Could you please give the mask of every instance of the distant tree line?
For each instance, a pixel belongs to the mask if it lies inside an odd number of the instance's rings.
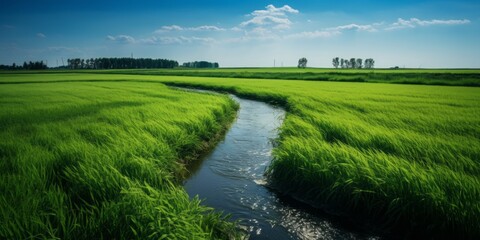
[[[365,59],[365,61],[362,60],[364,59],[358,58],[344,59],[342,58],[336,57],[332,59],[332,64],[335,68],[342,67],[340,68],[355,69],[359,69],[363,68],[368,69],[373,69],[374,67],[375,61],[371,58]],[[308,60],[304,57],[298,60],[298,68],[306,68]]]
[[[26,62],[23,63],[23,65],[17,65],[14,63],[11,65],[0,65],[0,69],[3,70],[41,70],[46,69],[48,68],[46,64],[42,61],[34,61],[36,62],[29,61],[28,63]]]
[[[67,59],[67,67],[70,69],[123,69],[146,68],[171,68],[178,67],[178,62],[173,60],[162,59],[140,58],[93,58],[87,59],[76,58],[72,59]]]
[[[334,57],[332,61],[332,65],[336,68],[340,67],[341,68],[355,68],[359,69],[363,68],[370,69],[374,68],[374,65],[375,61],[371,58],[365,59],[365,61],[364,61],[360,58],[342,59],[344,58]]]
[[[186,62],[182,64],[182,67],[193,68],[219,68],[219,64],[216,62],[198,61],[194,61],[196,62]]]

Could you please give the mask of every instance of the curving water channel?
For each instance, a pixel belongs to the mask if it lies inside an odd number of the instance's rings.
[[[272,140],[277,137],[278,129],[283,121],[285,114],[284,110],[261,102],[242,99],[232,96],[241,106],[236,119],[223,140],[216,147],[193,171],[191,176],[185,182],[184,186],[191,198],[197,195],[204,200],[203,204],[212,207],[225,213],[231,214],[233,220],[239,220],[241,225],[249,232],[249,239],[372,239],[373,237],[347,229],[333,219],[318,211],[294,200],[282,197],[265,187],[265,179],[263,175],[272,158]]]

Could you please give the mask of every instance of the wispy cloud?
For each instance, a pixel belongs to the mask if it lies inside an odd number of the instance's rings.
[[[381,31],[408,28],[424,27],[436,25],[458,25],[467,24],[471,21],[467,19],[459,20],[421,20],[417,18],[413,18],[406,20],[400,18],[395,22],[387,25],[383,22],[368,24],[358,24],[354,23],[332,27],[321,30],[301,32],[288,35],[287,38],[323,38],[336,36],[341,34],[346,31],[369,32],[379,32]]]
[[[159,29],[155,31],[157,32],[161,32],[164,31],[162,32],[171,31],[180,31],[184,30],[184,28],[177,25],[171,25],[169,26],[163,26]]]
[[[194,27],[183,27],[176,25],[171,25],[169,26],[163,26],[159,29],[154,32],[157,33],[162,33],[174,31],[225,31],[226,29],[217,26],[211,25],[205,25]]]
[[[203,26],[196,27],[192,28],[187,29],[189,30],[198,31],[225,31],[226,29],[211,25],[205,25]]]
[[[321,38],[327,38],[336,36],[341,34],[341,31],[337,30],[323,30],[321,31],[317,30],[315,31],[305,31],[303,32],[290,34],[285,36],[286,39],[301,39],[308,38],[306,39]]]
[[[210,44],[216,42],[216,40],[212,38],[208,37],[184,36],[162,36],[164,37],[152,36],[147,38],[143,38],[135,39],[134,37],[127,35],[121,35],[113,36],[109,35],[105,38],[112,42],[124,44],[146,44],[155,45],[184,44],[197,43],[206,44]]]
[[[42,33],[38,33],[35,35],[39,38],[46,38],[46,35]]]
[[[204,25],[187,27],[178,25],[165,25],[154,31],[151,37],[138,39],[127,35],[107,36],[108,40],[115,42],[127,44],[153,44],[157,45],[188,44],[212,44],[257,41],[270,41],[294,39],[306,39],[327,38],[336,37],[347,32],[351,32],[378,33],[397,29],[423,27],[438,25],[459,25],[471,23],[469,19],[457,20],[441,20],[437,19],[429,20],[422,20],[418,18],[411,18],[407,20],[399,18],[394,22],[379,22],[367,24],[363,23],[352,23],[325,28],[312,29],[314,21],[307,19],[301,31],[294,29],[290,16],[301,12],[287,5],[278,8],[271,4],[262,9],[253,11],[245,16],[248,19],[231,27],[226,28],[213,25]],[[212,32],[223,32],[229,32],[226,34],[217,35],[213,38]]]
[[[283,7],[278,8],[271,4],[266,6],[265,10],[256,10],[246,16],[251,16],[252,18],[239,24],[240,27],[252,27],[254,28],[260,26],[268,27],[274,29],[287,29],[291,27],[292,23],[286,14],[296,14],[300,12],[285,4]]]
[[[136,42],[135,38],[132,37],[127,35],[120,35],[114,36],[108,35],[107,38],[108,40],[119,43],[127,44],[131,44]]]
[[[244,27],[249,26],[272,26],[273,29],[285,29],[290,28],[290,27],[292,23],[288,18],[284,18],[273,16],[257,16],[247,21],[241,23],[240,26]]]
[[[387,30],[391,30],[409,28],[415,28],[419,26],[426,27],[424,26],[441,25],[458,25],[469,24],[470,20],[466,19],[460,20],[452,19],[454,20],[440,20],[436,19],[430,20],[421,20],[417,18],[411,18],[407,20],[401,18],[397,18],[399,19],[388,27],[384,29]]]
[[[344,25],[331,28],[327,29],[330,30],[337,31],[352,30],[361,31],[372,32],[376,32],[379,30],[375,27],[379,25],[380,24],[373,24],[361,25],[353,23],[352,24]]]
[[[353,24],[342,25],[334,27],[327,28],[319,30],[307,31],[300,32],[288,34],[283,38],[290,39],[300,39],[304,38],[308,39],[321,38],[328,38],[337,36],[341,34],[346,31],[353,31],[362,32],[360,31],[369,32],[376,32],[379,30],[376,28],[384,23],[377,23],[364,25],[352,23]]]
[[[152,37],[138,40],[139,43],[154,44],[168,45],[171,44],[186,44],[193,43],[210,44],[215,42],[215,39],[211,38],[198,37],[192,36],[194,37],[187,37],[183,36],[175,37],[156,37],[154,36]]]

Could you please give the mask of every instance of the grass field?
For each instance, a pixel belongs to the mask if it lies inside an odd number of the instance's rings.
[[[341,213],[355,214],[372,219],[385,229],[389,229],[405,237],[476,238],[480,236],[478,225],[480,217],[480,117],[480,88],[354,83],[293,81],[207,79],[193,78],[189,79],[169,79],[175,84],[221,89],[247,97],[276,102],[287,107],[288,114],[281,129],[279,144],[275,152],[275,159],[268,172],[271,181],[279,190],[316,205],[335,209]]]
[[[31,88],[32,93],[39,88],[48,92],[52,91],[45,82],[58,81],[73,81],[55,84],[70,86],[78,84],[99,84],[106,87],[134,82],[132,86],[140,87],[154,82],[227,91],[242,96],[283,105],[288,110],[274,154],[275,159],[268,172],[271,183],[283,193],[289,194],[318,206],[334,209],[339,213],[367,218],[386,229],[408,237],[476,238],[480,237],[480,156],[480,88],[458,87],[359,83],[351,82],[303,81],[212,78],[199,77],[96,74],[12,74],[0,74],[0,82],[21,82],[29,84],[12,84],[0,85],[2,92],[2,109],[18,100],[13,101],[22,89]],[[31,131],[18,133],[11,131],[6,139],[28,139],[33,136]],[[16,161],[29,159],[13,155],[12,150],[1,154]],[[16,142],[10,142],[10,149],[17,146]],[[66,144],[67,152],[74,152]],[[43,82],[46,84],[32,84],[32,82]],[[5,88],[18,88],[13,91]],[[9,169],[7,165],[1,169]]]
[[[234,225],[225,221],[224,217],[208,208],[200,205],[199,199],[191,200],[179,184],[182,178],[185,163],[212,146],[219,135],[235,116],[236,104],[226,96],[193,93],[170,89],[159,83],[109,82],[85,82],[77,83],[9,84],[0,86],[0,239],[161,239],[207,239],[216,238],[225,239],[228,235],[235,236]],[[49,79],[50,75],[43,75],[37,78]]]
[[[325,81],[360,82],[406,84],[438,85],[465,86],[480,86],[480,70],[417,70],[413,69],[405,70],[398,70],[382,69],[378,70],[360,69],[321,69],[309,68],[305,69],[293,68],[256,68],[252,69],[196,69],[152,70],[131,70],[116,72],[115,73],[158,75],[193,76],[208,77],[233,78],[279,79],[294,80]]]
[[[178,68],[176,69],[137,69],[115,70],[75,70],[75,72],[82,73],[128,74],[141,75],[180,76],[216,77],[223,78],[241,78],[303,80],[318,81],[366,82],[377,83],[411,84],[422,85],[470,86],[476,87],[480,87],[480,69],[336,69],[314,68],[298,69],[300,68],[231,68],[209,69],[198,69]],[[51,71],[40,71],[37,73],[47,73],[51,72],[64,73],[71,73],[71,70],[63,71],[53,70]]]

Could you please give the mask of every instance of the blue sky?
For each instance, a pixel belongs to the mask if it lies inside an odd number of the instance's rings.
[[[45,60],[51,66],[61,65],[67,58],[124,57],[142,57],[174,59],[181,62],[200,60],[215,61],[224,67],[260,67],[277,66],[295,66],[300,57],[306,57],[310,67],[331,67],[331,59],[336,56],[346,58],[375,58],[377,68],[395,66],[417,68],[480,68],[480,1],[362,1],[345,0],[341,1],[265,1],[261,0],[225,1],[206,0],[202,1],[185,0],[175,1],[152,0],[146,1],[108,0],[104,1],[16,0],[2,0],[0,4],[0,64],[22,63],[31,60]]]

